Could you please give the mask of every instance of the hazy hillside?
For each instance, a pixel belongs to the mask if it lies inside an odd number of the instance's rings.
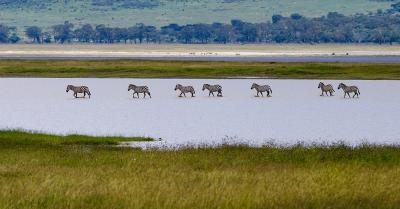
[[[345,14],[365,13],[369,11],[375,11],[378,9],[388,9],[393,1],[352,0],[299,0],[295,1],[291,0],[0,0],[0,23],[21,28],[25,26],[36,25],[45,27],[63,22],[64,20],[68,20],[77,25],[84,23],[100,24],[101,23],[108,24],[112,26],[129,26],[139,22],[158,26],[170,23],[197,23],[228,22],[234,18],[252,22],[257,22],[269,20],[273,14],[289,15],[292,13],[299,13],[308,16],[317,16],[324,15],[328,12],[335,11]]]

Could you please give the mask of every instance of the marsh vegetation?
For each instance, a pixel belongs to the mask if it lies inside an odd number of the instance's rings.
[[[144,151],[136,149],[100,146],[95,143],[80,143],[80,141],[104,141],[104,139],[79,137],[78,141],[68,137],[68,143],[61,137],[2,131],[0,137],[0,208],[194,208],[352,208],[397,208],[400,201],[399,194],[400,149],[396,146],[380,146],[364,145],[357,147],[349,147],[342,144],[327,146],[305,146],[251,148],[244,146],[224,146],[217,148],[202,148],[198,149],[188,148],[180,150],[152,150]]]
[[[196,61],[155,61],[133,60],[32,60],[0,60],[0,77],[52,77],[56,78],[75,77],[85,77],[100,78],[113,77],[136,78],[216,78],[239,77],[252,77],[306,79],[353,79],[376,80],[396,80],[400,78],[400,64],[392,63],[381,64],[377,63],[277,63],[255,62],[218,62]]]

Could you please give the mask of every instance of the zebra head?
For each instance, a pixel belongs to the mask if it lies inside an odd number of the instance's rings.
[[[208,89],[210,85],[208,84],[204,84],[202,90],[203,91],[206,89]]]
[[[253,83],[251,87],[251,89],[257,88],[258,84],[254,83]]]
[[[73,86],[72,85],[68,85],[66,91],[66,92],[70,92],[68,91],[73,89]]]
[[[128,87],[128,91],[133,90],[136,88],[136,85],[130,84]]]
[[[338,87],[338,89],[346,87],[346,85],[342,83],[340,83]]]
[[[324,85],[321,81],[318,86],[318,88],[322,88]]]
[[[174,91],[175,89],[175,91],[182,88],[182,85],[181,84],[177,84],[175,87]]]

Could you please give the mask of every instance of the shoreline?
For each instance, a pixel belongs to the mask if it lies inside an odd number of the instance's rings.
[[[332,53],[322,51],[318,52],[309,51],[295,52],[260,52],[256,51],[252,52],[241,51],[233,52],[223,52],[219,51],[207,52],[198,51],[194,52],[146,52],[144,51],[140,52],[118,51],[57,51],[59,50],[49,51],[0,51],[0,58],[15,57],[22,57],[20,58],[29,57],[33,58],[36,57],[46,57],[55,58],[59,57],[82,58],[180,58],[222,58],[245,57],[251,58],[262,57],[269,57],[273,58],[282,57],[355,57],[371,57],[394,56],[400,56],[400,50],[387,52],[383,51],[379,52],[365,51],[356,51],[336,53],[332,52]]]
[[[315,45],[295,44],[284,44],[280,45],[276,44],[222,45],[217,45],[213,44],[207,45],[200,45],[190,44],[186,45],[180,44],[162,44],[158,45],[152,44],[112,44],[108,45],[90,44],[80,44],[60,45],[51,44],[47,45],[27,44],[19,44],[13,45],[8,44],[4,45],[0,45],[0,57],[4,58],[11,57],[45,57],[54,58],[60,57],[105,58],[172,58],[176,57],[189,58],[221,58],[225,57],[229,58],[236,57],[310,57],[331,57],[346,56],[350,57],[369,56],[400,56],[400,45],[357,45],[353,44],[349,45],[341,44],[319,44]]]

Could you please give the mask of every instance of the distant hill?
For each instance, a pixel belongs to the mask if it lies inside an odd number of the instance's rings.
[[[113,26],[130,26],[140,22],[147,24],[158,26],[165,25],[172,23],[184,24],[189,23],[199,23],[228,22],[232,19],[239,19],[251,22],[259,22],[269,20],[273,14],[280,14],[287,16],[293,13],[299,13],[305,16],[311,17],[324,15],[331,11],[347,14],[374,12],[379,9],[385,10],[394,2],[390,0],[270,0],[0,0],[0,23],[18,27],[20,30],[27,26],[35,25],[47,28],[52,25],[62,23],[66,20],[68,20],[76,25],[81,25],[85,23],[98,24],[103,24]]]

